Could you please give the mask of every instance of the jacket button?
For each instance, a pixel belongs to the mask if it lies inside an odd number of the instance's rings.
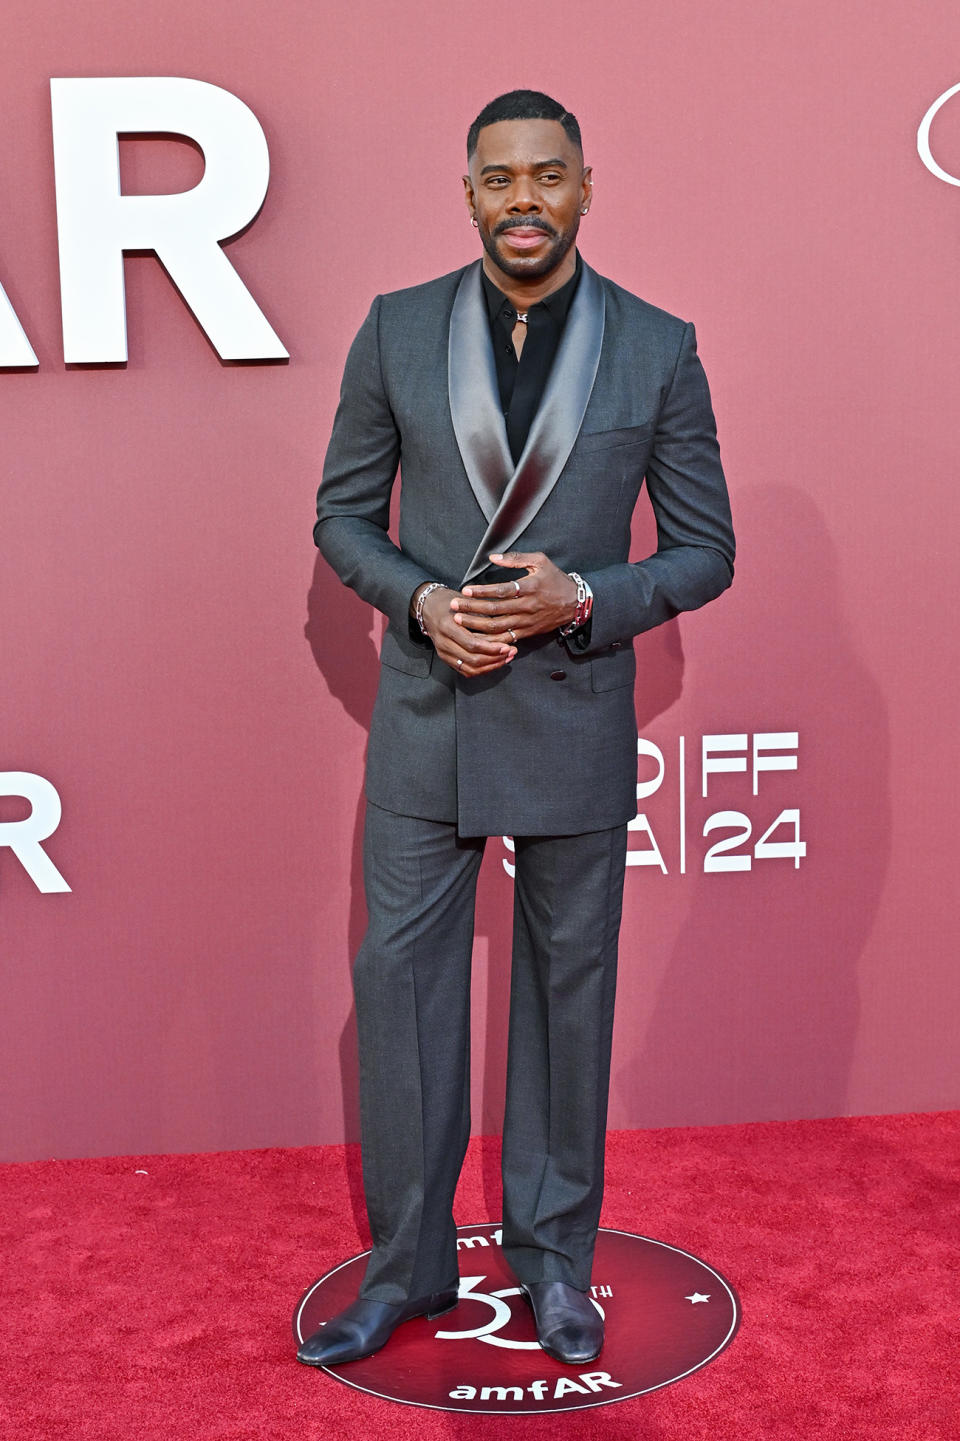
[[[616,640],[611,643],[611,650],[618,650],[622,648],[623,642]]]
[[[550,678],[555,681],[563,681],[566,677],[566,671],[561,669],[550,672]]]

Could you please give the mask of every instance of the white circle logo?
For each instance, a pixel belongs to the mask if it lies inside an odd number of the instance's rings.
[[[438,1330],[435,1334],[436,1339],[450,1340],[477,1339],[489,1344],[515,1350],[541,1350],[537,1340],[521,1340],[495,1335],[511,1322],[513,1313],[510,1306],[505,1303],[506,1297],[521,1297],[521,1287],[505,1287],[487,1293],[476,1290],[476,1286],[486,1278],[482,1276],[471,1277],[461,1277],[459,1285],[460,1300],[469,1299],[482,1301],[493,1308],[494,1314],[490,1321],[472,1329],[462,1330]],[[591,1297],[592,1303],[604,1320],[606,1314],[595,1298]]]
[[[946,183],[955,186],[960,186],[960,178],[952,175],[940,166],[934,158],[930,146],[930,130],[934,119],[940,110],[952,97],[960,92],[960,82],[947,90],[936,99],[924,116],[917,133],[917,146],[920,157],[924,164],[932,174]]]

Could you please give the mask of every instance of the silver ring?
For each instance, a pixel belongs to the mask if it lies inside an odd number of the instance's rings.
[[[462,658],[457,660],[457,666],[458,670],[462,668],[463,664],[463,660]]]
[[[517,640],[516,636],[512,628],[508,628],[507,633],[510,635],[512,643],[516,644]]]
[[[515,588],[515,594],[518,595],[520,594],[520,584],[518,580],[514,580]]]

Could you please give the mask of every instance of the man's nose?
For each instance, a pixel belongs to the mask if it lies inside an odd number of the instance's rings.
[[[514,212],[525,213],[538,213],[541,207],[539,199],[533,186],[527,181],[521,178],[514,185],[510,200],[509,209]]]

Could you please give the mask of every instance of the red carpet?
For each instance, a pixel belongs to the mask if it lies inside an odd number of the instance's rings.
[[[258,1441],[262,1438],[500,1438],[595,1437],[610,1441],[698,1441],[702,1438],[836,1438],[956,1441],[960,1434],[960,1113],[611,1134],[603,1224],[669,1241],[713,1263],[740,1291],[744,1323],[732,1346],[713,1363],[675,1386],[612,1406],[562,1416],[482,1417],[416,1409],[376,1400],[295,1362],[289,1314],[304,1285],[367,1242],[357,1223],[359,1192],[357,1148],[335,1147],[8,1165],[0,1169],[0,1232],[3,1244],[0,1433],[4,1441],[160,1441]],[[480,1139],[471,1145],[458,1199],[458,1219],[465,1224],[499,1217],[496,1143]]]

